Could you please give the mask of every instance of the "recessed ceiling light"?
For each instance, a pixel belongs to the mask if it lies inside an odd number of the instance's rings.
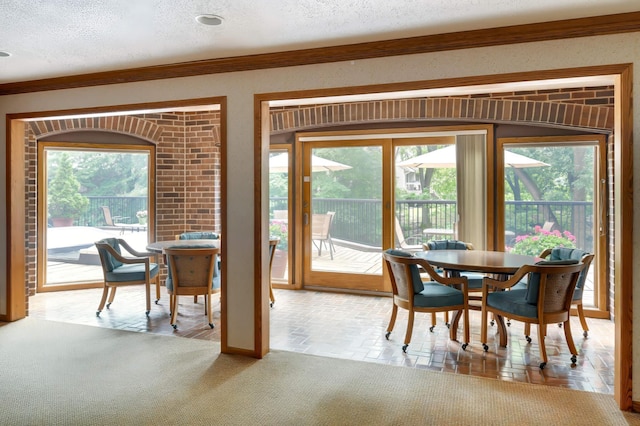
[[[11,53],[4,51],[0,51],[0,57],[7,57],[11,56]]]
[[[199,15],[195,18],[197,22],[198,22],[204,25],[215,26],[221,25],[223,22],[223,18],[219,16],[211,14],[201,14],[203,15]]]

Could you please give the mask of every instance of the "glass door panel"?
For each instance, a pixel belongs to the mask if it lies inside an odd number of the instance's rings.
[[[318,142],[305,144],[304,168],[305,202],[303,206],[305,229],[305,285],[315,285],[377,291],[383,290],[381,250],[383,245],[383,145],[379,142],[349,141],[349,147]]]
[[[422,144],[410,145],[403,144],[395,146],[395,240],[397,248],[408,251],[421,251],[423,243],[429,240],[456,238],[457,205],[457,186],[455,145],[426,145]]]
[[[271,269],[271,279],[275,282],[290,282],[291,258],[290,250],[292,246],[290,236],[293,235],[294,223],[289,201],[290,189],[291,184],[290,179],[290,161],[289,150],[272,148],[269,157],[269,225],[270,237],[278,238],[279,242],[275,251]]]
[[[503,149],[504,163],[504,196],[505,250],[520,254],[539,255],[544,249],[559,246],[578,248],[598,255],[599,218],[597,202],[599,189],[598,164],[598,146],[591,144],[572,145],[559,143],[554,145],[530,144],[523,145],[509,144]],[[598,262],[593,261],[582,298],[585,306],[594,306],[595,302]]]
[[[104,238],[113,237],[124,238],[135,250],[146,251],[149,215],[149,164],[150,156],[148,151],[113,151],[48,147],[43,143],[40,150],[39,211],[40,238],[46,243],[39,248],[39,268],[38,291],[62,290],[93,286],[89,283],[102,283],[103,272],[94,242]]]

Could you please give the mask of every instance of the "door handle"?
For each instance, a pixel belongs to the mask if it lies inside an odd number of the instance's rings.
[[[304,226],[307,226],[309,223],[309,217],[308,213],[304,213],[303,218],[303,222]]]

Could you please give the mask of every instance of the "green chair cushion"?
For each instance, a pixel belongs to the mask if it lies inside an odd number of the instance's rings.
[[[145,264],[122,264],[122,266],[113,269],[113,270],[106,273],[107,281],[112,282],[141,281],[145,281]],[[159,272],[159,266],[155,263],[150,263],[150,278],[154,278]]]
[[[106,264],[107,272],[110,272],[124,264],[118,260],[107,251],[106,249],[98,248],[99,253],[105,260]],[[97,242],[100,243],[105,243],[115,249],[118,254],[122,254],[119,243],[117,238],[106,238]]]
[[[428,282],[424,284],[424,290],[414,295],[414,306],[419,307],[431,308],[461,305],[464,303],[464,296],[462,291],[452,287],[432,282]]]
[[[492,292],[487,295],[487,305],[508,313],[529,318],[537,318],[537,306],[528,302],[526,298],[527,289],[518,289],[516,290]]]
[[[589,253],[583,250],[579,249],[560,247],[556,247],[551,250],[549,260],[564,260],[571,259],[580,261],[583,257]],[[573,300],[581,300],[583,295],[584,285],[586,281],[588,270],[586,269],[580,273],[573,296]]]
[[[214,232],[186,232],[188,233],[184,233],[180,234],[179,238],[180,240],[203,239],[219,239],[219,234],[218,234]]]

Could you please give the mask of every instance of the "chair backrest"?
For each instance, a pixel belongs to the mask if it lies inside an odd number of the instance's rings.
[[[555,261],[541,261],[534,265],[526,265],[521,268],[528,272],[528,284],[525,296],[527,303],[538,306],[539,317],[543,313],[568,313],[571,305],[574,290],[581,271],[585,268],[585,264],[575,260],[557,260]]]
[[[273,218],[276,219],[288,219],[288,210],[274,210],[273,213]]]
[[[395,220],[395,229],[394,229],[396,240],[397,247],[403,250],[406,250],[414,252],[423,250],[422,244],[412,244],[408,243],[406,238],[401,227],[400,222],[396,215]]]
[[[324,214],[312,214],[312,239],[327,239],[330,234],[330,230],[331,222],[333,215],[328,213]]]
[[[269,271],[271,271],[272,266],[277,246],[280,240],[279,238],[274,238],[269,240]]]
[[[204,239],[211,239],[215,240],[220,238],[220,235],[214,232],[209,232],[206,231],[202,232],[187,232],[177,235],[175,239],[181,240]]]
[[[555,223],[551,221],[546,221],[543,226],[542,229],[542,230],[547,231],[551,231]]]
[[[105,222],[107,226],[115,226],[110,210],[111,209],[107,206],[101,206],[101,210],[102,210]]]
[[[579,277],[574,294],[574,299],[581,298],[584,287],[590,266],[594,258],[594,254],[585,251],[577,248],[555,247],[554,248],[545,250],[540,255],[541,258],[547,258],[551,261],[574,260],[581,261],[585,266]]]
[[[474,246],[470,243],[466,243],[462,241],[456,240],[431,240],[424,244],[426,250],[472,250]]]
[[[210,287],[215,290],[215,283],[217,256],[219,252],[219,248],[189,248],[182,247],[178,248],[167,248],[164,250],[168,263],[168,274],[165,284],[168,290],[174,291],[175,294],[180,294],[180,287]]]
[[[105,272],[113,272],[113,270],[123,265],[123,263],[118,260],[108,251],[107,246],[113,248],[118,254],[122,254],[118,238],[107,238],[99,241],[95,242],[96,247],[98,251],[102,267]]]

